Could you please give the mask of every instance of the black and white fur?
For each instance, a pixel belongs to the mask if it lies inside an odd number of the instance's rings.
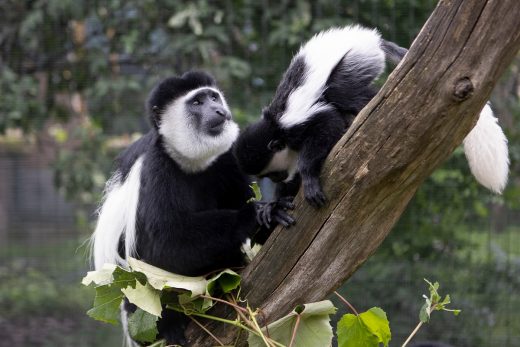
[[[241,172],[230,149],[239,133],[238,125],[232,121],[229,107],[211,75],[203,72],[189,72],[180,77],[173,77],[163,80],[151,93],[147,103],[148,112],[153,124],[152,129],[120,155],[116,172],[107,184],[104,202],[100,208],[97,226],[92,238],[95,267],[99,269],[106,263],[127,267],[127,257],[134,257],[171,272],[189,276],[201,276],[221,269],[245,266],[244,256],[240,247],[260,229],[256,221],[258,206],[254,203],[246,203],[253,195],[248,177]],[[184,330],[187,318],[170,310],[164,310],[158,324],[160,336],[170,344],[184,344]],[[132,312],[135,307],[126,303],[126,311]],[[129,312],[123,312],[123,318]]]
[[[385,59],[398,63],[408,50],[382,39],[378,31],[357,26],[329,29],[318,34],[305,43],[293,58],[278,87],[271,103],[265,108],[261,119],[247,128],[240,136],[235,146],[235,155],[246,173],[263,177],[268,177],[277,183],[277,196],[295,196],[302,182],[305,197],[310,204],[316,207],[322,206],[326,200],[319,179],[320,172],[328,153],[348,128],[356,115],[373,97],[377,91],[372,82],[384,71]],[[496,192],[502,191],[507,181],[509,163],[507,141],[490,108],[486,106],[481,114],[480,120],[463,143],[472,171],[479,182]]]

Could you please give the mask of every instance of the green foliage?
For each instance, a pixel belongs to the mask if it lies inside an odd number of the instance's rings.
[[[94,285],[96,292],[93,308],[86,313],[94,319],[108,323],[115,324],[119,321],[121,303],[125,297],[131,303],[137,306],[138,310],[129,316],[129,331],[132,337],[138,341],[145,342],[154,342],[157,334],[157,321],[161,315],[162,307],[166,306],[184,312],[197,313],[204,313],[213,305],[213,301],[208,297],[219,293],[226,294],[237,288],[240,282],[240,276],[230,270],[224,270],[207,280],[202,277],[190,277],[173,274],[145,263],[136,259],[129,259],[130,271],[111,264],[105,264],[101,270],[91,271],[81,280],[84,286]]]
[[[156,290],[148,283],[142,285],[137,281],[135,288],[131,287],[131,286],[121,289],[121,291],[129,301],[148,313],[155,316],[160,317],[162,309],[161,304],[160,297],[160,293]]]
[[[248,200],[248,202],[259,201],[263,200],[262,199],[262,194],[260,188],[260,187],[256,181],[254,181],[250,186],[255,196]]]
[[[137,307],[137,310],[129,316],[128,321],[128,328],[129,332],[133,339],[143,342],[154,342],[158,333],[157,328],[157,322],[159,318],[158,316],[150,313]]]
[[[97,320],[112,324],[117,324],[120,314],[119,310],[122,300],[124,296],[121,291],[121,288],[117,286],[106,285],[104,286],[100,286],[96,288],[96,294],[94,302],[94,307],[87,312],[89,316]]]
[[[386,347],[391,339],[390,325],[385,312],[381,309],[377,307],[374,307],[358,315],[350,314],[345,314],[338,323],[337,330],[339,347],[354,347],[358,346],[377,347],[382,343]]]
[[[138,282],[146,283],[144,275],[140,273],[130,272],[126,271],[119,267],[115,267],[111,274],[112,280],[107,283],[98,285],[96,288],[96,295],[94,301],[94,306],[87,313],[90,317],[107,323],[116,324],[119,320],[120,313],[119,309],[124,296],[123,290],[130,288],[135,289]],[[145,300],[144,302],[138,300],[144,307],[138,306],[142,308],[152,306],[155,297],[153,297],[149,300],[153,302],[150,304]],[[85,278],[83,282],[86,285],[91,284]],[[107,274],[105,267],[102,271],[103,275]],[[86,277],[101,277],[91,274]],[[132,291],[132,297],[136,296]]]
[[[423,297],[425,298],[425,303],[422,307],[419,314],[419,318],[422,323],[426,323],[429,322],[432,311],[446,311],[453,312],[454,316],[460,314],[461,310],[455,309],[448,309],[447,305],[451,303],[450,295],[446,295],[443,300],[438,292],[439,286],[439,282],[432,283],[425,279],[429,286],[430,295],[428,298],[425,294]]]
[[[114,151],[109,148],[106,137],[102,132],[100,128],[90,124],[82,124],[84,126],[71,130],[71,135],[62,129],[63,136],[72,138],[78,143],[74,150],[63,148],[58,151],[57,157],[53,164],[55,183],[67,198],[79,202],[89,204],[96,203],[100,200],[104,185],[108,177],[112,164],[110,157],[114,155]]]
[[[63,293],[57,285],[50,279],[39,271],[32,268],[16,270],[15,272],[13,268],[6,268],[2,267],[0,270],[0,279],[3,283],[0,287],[0,303],[2,306],[2,314],[7,315],[19,312],[32,312],[50,309],[54,306],[53,300]],[[66,307],[71,303],[64,299],[61,303]]]
[[[269,332],[269,337],[278,342],[286,346],[290,345],[294,333],[295,335],[292,346],[297,347],[305,347],[326,346],[330,345],[333,335],[329,317],[337,311],[330,301],[323,301],[314,303],[302,305],[294,310],[286,316],[268,325],[267,328],[262,329],[265,333]],[[255,334],[250,333],[248,339],[248,343],[250,347],[258,347],[265,346],[263,339]]]
[[[0,94],[2,98],[2,102],[0,102],[0,134],[4,132],[7,128],[20,128],[27,132],[35,128],[41,128],[45,117],[45,108],[43,103],[37,99],[38,95],[38,83],[36,78],[29,75],[19,76],[12,70],[7,67],[0,66]]]
[[[395,232],[389,235],[378,254],[389,259],[402,258],[411,260],[426,259],[434,260],[444,257],[451,257],[461,248],[470,246],[471,242],[464,235],[464,231],[482,225],[489,213],[487,203],[498,198],[492,198],[491,194],[478,185],[468,169],[462,150],[458,149],[454,154],[442,167],[436,170],[418,190],[397,224],[394,228]]]

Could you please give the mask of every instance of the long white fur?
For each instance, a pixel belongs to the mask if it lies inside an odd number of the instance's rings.
[[[205,170],[216,159],[222,154],[228,151],[238,136],[239,130],[238,125],[231,120],[227,121],[221,134],[214,136],[200,132],[193,124],[187,114],[185,104],[187,100],[202,90],[209,89],[219,94],[225,108],[229,113],[229,108],[219,90],[207,87],[203,87],[193,90],[177,99],[167,107],[161,118],[159,126],[159,133],[163,136],[168,154],[187,172],[193,173]]]
[[[341,28],[334,28],[317,34],[302,46],[293,60],[303,57],[306,65],[306,71],[304,75],[304,83],[289,95],[286,112],[280,117],[280,123],[282,127],[287,128],[303,122],[316,113],[327,109],[328,107],[325,103],[317,102],[324,90],[327,79],[334,68],[344,56],[351,57],[348,62],[355,69],[355,65],[372,65],[380,69],[379,74],[384,70],[385,62],[385,55],[381,47],[381,37],[377,30],[364,28],[359,26],[349,26]]]
[[[121,172],[116,172],[106,185],[104,202],[99,210],[98,222],[92,237],[92,243],[95,269],[100,270],[105,263],[116,264],[127,268],[127,261],[121,258],[118,252],[119,242],[122,236],[124,236],[125,244],[125,259],[129,256],[135,256],[136,240],[136,214],[139,200],[140,180],[142,165],[144,159],[144,155],[136,160],[127,176],[126,180],[122,182]]]
[[[140,347],[140,345],[132,339],[128,329],[128,313],[124,308],[122,303],[120,308],[121,314],[121,322],[123,329],[123,347]]]
[[[505,187],[508,180],[509,166],[508,141],[501,128],[498,124],[498,120],[494,115],[490,105],[486,104],[481,112],[478,120],[475,126],[466,137],[463,142],[464,151],[471,171],[479,183],[491,190],[497,193],[501,193]]]

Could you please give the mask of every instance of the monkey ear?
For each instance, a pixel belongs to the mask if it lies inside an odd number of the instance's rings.
[[[267,146],[268,149],[274,152],[276,152],[280,151],[285,148],[285,145],[283,141],[279,139],[274,139],[269,142]]]

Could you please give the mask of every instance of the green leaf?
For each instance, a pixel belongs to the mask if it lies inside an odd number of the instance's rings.
[[[158,333],[157,327],[157,323],[158,317],[138,308],[137,310],[129,316],[128,321],[128,330],[132,338],[138,341],[143,342],[154,342]]]
[[[213,295],[216,291],[220,291],[223,293],[228,293],[235,289],[239,287],[241,279],[240,275],[230,269],[226,269],[210,279],[208,281],[206,290],[209,295]]]
[[[338,323],[337,327],[338,347],[379,347],[379,338],[367,329],[362,320],[358,316],[351,314],[345,314]]]
[[[248,202],[259,201],[263,200],[262,199],[262,195],[261,190],[257,182],[255,181],[254,180],[250,186],[253,191],[254,195],[255,196],[248,200]]]
[[[188,294],[179,294],[178,297],[178,303],[171,303],[166,307],[171,308],[175,308],[183,310],[185,314],[189,315],[195,313],[203,313],[213,306],[213,301],[209,299],[198,297],[193,298]]]
[[[82,281],[83,285],[87,286],[93,283],[97,285],[103,285],[112,282],[113,278],[112,274],[116,268],[116,265],[112,264],[104,264],[101,270],[93,271],[89,271]]]
[[[358,315],[348,314],[344,315],[338,323],[337,329],[338,341],[338,347],[353,347],[355,346],[378,347],[380,343],[387,347],[391,337],[390,326],[385,312],[379,308],[375,307]]]
[[[437,303],[439,302],[441,298],[438,292],[439,286],[440,286],[438,282],[432,283],[426,279],[423,280],[428,283],[429,287],[430,295],[430,299],[432,303]]]
[[[101,270],[89,273],[82,281],[83,284],[97,283],[102,284],[96,287],[96,294],[93,308],[86,313],[94,319],[113,324],[117,324],[120,313],[120,305],[124,296],[121,290],[128,287],[135,288],[137,282],[145,283],[146,278],[142,273],[130,272],[119,267],[106,264]],[[111,278],[111,283],[107,283]]]
[[[440,305],[444,306],[450,303],[451,303],[450,295],[449,294],[445,296],[444,300],[441,301],[443,302],[440,302]]]
[[[120,287],[116,285],[104,285],[96,287],[96,294],[94,302],[94,307],[88,311],[87,314],[94,319],[112,324],[117,324],[119,319],[121,302],[123,298],[123,294]]]
[[[192,296],[201,295],[206,293],[207,280],[203,277],[191,277],[174,274],[148,264],[139,260],[129,257],[128,262],[132,270],[141,272],[145,275],[150,285],[157,290],[162,290],[165,288],[176,288],[190,291]]]
[[[130,286],[135,288],[136,282],[140,282],[142,284],[146,284],[146,277],[143,273],[135,272],[128,271],[120,267],[116,267],[113,273],[113,278],[112,285],[116,285],[121,289],[126,288]]]
[[[428,322],[430,318],[430,314],[429,309],[430,306],[427,301],[421,308],[419,314],[419,318],[422,323],[428,323]]]
[[[295,310],[288,315],[268,325],[269,336],[276,341],[286,345],[289,345],[295,324],[299,315],[300,320],[295,339],[294,347],[306,347],[329,346],[333,337],[332,328],[330,324],[330,315],[335,313],[336,309],[329,300],[303,305],[303,310],[299,314]],[[250,333],[248,339],[249,347],[265,347],[265,344],[261,338],[255,335]],[[266,329],[261,329],[265,333]]]
[[[147,283],[143,285],[137,282],[135,288],[129,287],[121,290],[130,302],[134,304],[141,309],[153,315],[160,317],[162,309],[161,305],[160,296],[160,292],[152,287]]]
[[[391,338],[391,334],[389,322],[387,318],[386,314],[381,308],[377,307],[373,307],[367,311],[359,315],[359,316],[370,331],[378,337],[380,342],[387,346]]]

